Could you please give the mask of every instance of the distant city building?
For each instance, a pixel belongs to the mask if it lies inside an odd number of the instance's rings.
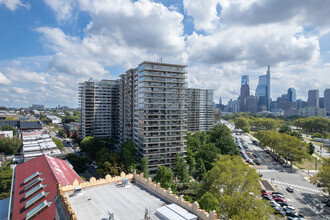
[[[45,111],[43,110],[45,110],[44,105],[34,104],[32,104],[31,110]]]
[[[300,99],[299,99],[295,102],[297,102],[297,109],[299,109],[303,108],[307,106],[307,102]]]
[[[257,111],[257,102],[256,97],[251,95],[251,96],[246,97],[245,100],[247,107],[247,111],[252,113],[256,113]]]
[[[199,89],[189,88],[188,91],[187,101],[188,111],[188,118],[187,125],[188,131],[205,131],[212,128],[212,127],[214,123],[213,100],[213,90],[207,89]]]
[[[269,111],[270,111],[270,102],[271,104],[270,95],[270,67],[268,64],[268,68],[267,73],[266,75],[259,76],[259,83],[256,89],[256,94],[258,109],[258,111],[264,111],[265,109]]]
[[[309,90],[308,93],[307,106],[310,106],[319,107],[319,90],[317,89],[315,90]]]
[[[104,137],[111,138],[118,138],[119,116],[119,82],[116,80],[106,80],[96,81],[91,79],[79,84],[79,104],[81,108],[81,137],[84,138],[88,136]]]
[[[293,88],[289,88],[287,94],[287,101],[290,102],[296,102],[296,90]]]
[[[325,108],[324,101],[324,97],[319,97],[319,108]]]
[[[325,117],[326,115],[326,113],[325,108],[321,108],[314,106],[307,106],[305,107],[300,109],[299,112],[299,116],[306,117],[310,117],[314,116],[319,117]]]
[[[325,89],[324,94],[324,106],[327,112],[330,112],[330,89]]]
[[[249,80],[249,76],[247,75],[243,75],[241,80],[240,97],[240,111],[244,112],[248,111],[245,98],[248,97],[250,94]]]

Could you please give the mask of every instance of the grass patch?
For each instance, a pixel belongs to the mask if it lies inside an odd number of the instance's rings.
[[[311,158],[303,159],[301,163],[295,163],[296,166],[301,169],[314,170],[315,170],[315,161],[314,157],[309,157]],[[322,168],[323,165],[321,160],[316,160],[317,162],[317,168],[318,170]]]

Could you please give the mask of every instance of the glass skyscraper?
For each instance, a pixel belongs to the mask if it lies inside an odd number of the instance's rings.
[[[270,67],[268,64],[268,68],[267,73],[266,75],[259,76],[259,83],[256,89],[256,93],[257,103],[259,110],[262,110],[264,105],[266,110],[270,111]]]
[[[290,102],[296,102],[296,92],[294,88],[289,88],[288,90],[287,97],[287,101]]]

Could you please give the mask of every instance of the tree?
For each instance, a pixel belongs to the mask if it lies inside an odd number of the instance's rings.
[[[311,179],[312,182],[315,183],[322,183],[323,188],[321,189],[330,196],[329,195],[330,191],[330,158],[324,158],[323,161],[323,166],[316,175],[314,175]]]
[[[58,128],[58,132],[62,137],[66,138],[67,136],[66,132],[61,128],[59,130]]]
[[[81,147],[80,145],[81,151],[82,151],[86,153],[93,159],[95,159],[96,153],[103,148],[108,148],[108,149],[112,148],[112,144],[110,139],[101,138],[95,137],[85,137],[81,142]]]
[[[289,134],[291,133],[291,129],[288,125],[284,125],[280,127],[278,132],[280,133],[284,133]]]
[[[317,132],[315,133],[313,133],[312,138],[323,138],[323,135],[321,133]]]
[[[124,165],[120,163],[114,162],[112,163],[108,161],[107,161],[102,164],[101,165],[97,170],[96,168],[96,173],[101,176],[104,177],[109,174],[110,175],[113,177],[118,176],[119,176],[121,172],[124,168]]]
[[[136,148],[136,144],[131,140],[127,140],[120,146],[121,152],[120,150],[120,155],[124,165],[126,169],[126,171],[130,171],[131,169],[135,168],[136,162],[136,155],[137,151]]]
[[[147,178],[149,177],[149,175],[148,162],[146,157],[143,157],[141,161],[141,170],[143,174],[144,172],[144,177]]]
[[[215,161],[218,153],[219,155],[220,151],[213,143],[210,143],[206,144],[202,144],[202,145],[196,153],[196,158],[204,160],[203,161],[206,169],[209,170],[213,167],[213,164]]]
[[[177,153],[175,159],[176,161],[174,167],[174,174],[177,179],[182,183],[187,181],[189,180],[189,176],[187,166],[187,164],[184,158],[182,157]]]
[[[87,157],[79,156],[75,154],[67,154],[66,157],[68,160],[72,165],[74,170],[78,173],[83,173],[87,168],[86,162],[87,163],[88,163],[88,159]]]
[[[249,123],[247,119],[243,117],[239,117],[235,119],[235,128],[243,130],[243,132],[248,133],[250,131],[250,127]]]
[[[208,192],[216,198],[218,202],[218,207],[216,210],[220,218],[229,219],[263,219],[268,218],[270,208],[265,201],[258,198],[257,195],[260,195],[260,190],[261,188],[258,181],[259,177],[255,169],[251,168],[241,160],[240,156],[231,156],[227,155],[225,156],[219,156],[214,167],[206,175],[203,186],[203,192],[206,193]]]
[[[158,166],[158,170],[154,179],[157,183],[160,183],[161,187],[165,188],[166,189],[170,188],[172,185],[172,183],[174,175],[171,169],[167,167],[162,166]]]
[[[15,138],[0,138],[0,152],[2,152],[6,155],[11,155],[16,154],[18,150],[19,150],[22,145],[22,140],[18,138],[14,137]]]
[[[309,143],[309,154],[312,155],[314,153],[315,149],[314,145],[311,143]]]
[[[64,151],[64,146],[62,141],[61,140],[54,137],[52,139],[53,141],[59,149],[60,151]]]
[[[206,173],[206,170],[205,165],[202,158],[198,158],[196,166],[196,171],[194,176],[198,181],[202,181],[205,177]]]
[[[206,192],[198,201],[200,207],[208,212],[212,211],[213,210],[217,210],[219,205],[219,202],[215,196],[209,192]]]
[[[17,130],[16,128],[10,126],[5,124],[6,125],[1,126],[0,129],[2,131],[13,131],[13,136],[16,136],[18,131]]]
[[[11,168],[10,167],[10,163],[6,163],[1,167],[0,168],[0,200],[10,197],[10,193],[12,180],[12,174],[13,172]]]

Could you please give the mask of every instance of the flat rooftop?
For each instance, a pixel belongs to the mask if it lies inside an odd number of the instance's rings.
[[[151,191],[148,190],[139,184],[131,183],[124,187],[119,183],[110,183],[108,184],[85,188],[79,193],[73,196],[73,192],[66,192],[67,197],[75,214],[79,220],[101,219],[108,219],[109,217],[108,211],[113,212],[115,219],[126,220],[139,220],[144,219],[146,207],[149,211],[151,219],[160,219],[155,215],[156,209],[159,208],[169,204],[169,203]]]

